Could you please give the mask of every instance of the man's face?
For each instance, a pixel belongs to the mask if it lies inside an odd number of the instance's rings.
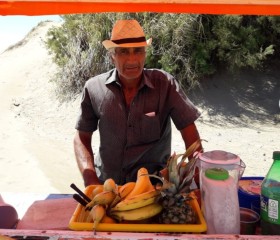
[[[138,79],[141,77],[142,71],[144,67],[146,55],[145,47],[132,47],[130,48],[116,48],[114,53],[112,53],[112,60],[118,72],[119,76],[121,80],[133,80]]]

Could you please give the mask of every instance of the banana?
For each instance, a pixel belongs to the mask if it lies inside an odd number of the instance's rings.
[[[95,196],[96,195],[99,193],[103,192],[104,191],[103,186],[104,185],[98,185],[93,189],[91,197],[92,200]]]
[[[88,215],[90,215],[88,211],[86,211],[84,207],[81,209],[80,215],[79,213],[77,221],[80,222],[86,222],[88,217]]]
[[[161,191],[153,190],[152,191],[146,192],[132,197],[128,199],[124,199],[124,200],[119,202],[116,206],[111,209],[111,211],[123,211],[130,210],[143,207],[156,202]]]
[[[111,178],[108,179],[107,178],[103,184],[103,187],[104,191],[111,191],[115,193],[116,195],[118,192],[118,187],[114,180]]]
[[[117,205],[121,200],[121,198],[119,194],[117,194],[114,199],[111,203],[109,207],[110,209]]]
[[[119,189],[119,194],[121,199],[124,199],[134,188],[136,184],[136,182],[127,182],[126,184],[122,185]]]
[[[152,217],[158,214],[162,211],[162,207],[161,205],[157,203],[154,203],[140,208],[124,211],[115,211],[110,213],[110,216],[115,219],[121,222],[121,221],[126,220],[131,221],[147,219]]]
[[[100,222],[101,223],[116,223],[116,221],[112,218],[105,214]]]
[[[149,174],[146,168],[143,167],[139,169],[137,173],[137,178],[135,186],[131,192],[124,198],[130,198],[132,197],[148,191],[154,190],[155,189],[151,182],[149,177],[148,174]]]
[[[94,233],[98,225],[103,218],[106,213],[105,208],[101,205],[98,204],[94,206],[93,207],[90,212],[92,216],[93,221],[94,225],[93,223],[93,227]]]
[[[110,205],[109,207],[112,208],[127,196],[133,189],[136,183],[134,182],[129,182],[125,184],[124,185],[119,187],[118,189],[118,193],[113,201]]]
[[[99,204],[100,205],[110,205],[114,199],[116,195],[114,192],[110,191],[104,191],[100,193],[99,193],[93,198],[91,202],[89,202],[86,206],[86,210],[90,210],[92,207]]]

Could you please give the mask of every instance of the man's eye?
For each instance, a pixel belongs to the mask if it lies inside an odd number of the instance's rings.
[[[129,52],[125,49],[121,49],[119,53],[123,55],[129,54],[127,53]]]
[[[137,54],[142,54],[146,51],[144,49],[140,48],[138,50],[138,48],[134,50],[134,53]]]

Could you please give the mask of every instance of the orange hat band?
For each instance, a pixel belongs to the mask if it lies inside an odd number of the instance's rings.
[[[116,44],[120,44],[133,43],[146,42],[146,38],[144,37],[140,37],[136,38],[128,38],[116,40],[110,40]]]

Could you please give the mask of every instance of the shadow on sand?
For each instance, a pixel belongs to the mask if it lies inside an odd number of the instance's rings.
[[[261,124],[269,124],[276,125],[280,123],[280,66],[276,67],[261,72],[252,70],[247,70],[236,74],[224,73],[220,73],[212,77],[202,81],[200,87],[189,93],[191,99],[202,111],[202,115],[199,121],[202,121],[207,124],[224,125],[226,122],[231,125],[248,127],[252,122]]]

